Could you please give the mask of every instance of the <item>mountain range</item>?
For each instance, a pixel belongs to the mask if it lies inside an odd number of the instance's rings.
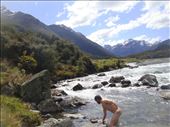
[[[105,57],[112,56],[111,53],[98,44],[88,39],[82,34],[78,32],[76,32],[72,29],[63,25],[49,25],[49,26],[43,23],[39,20],[31,15],[23,13],[24,12],[12,12],[4,7],[1,7],[1,22],[2,24],[19,26],[20,27],[15,27],[20,31],[25,30],[29,31],[42,33],[43,35],[50,36],[54,36],[68,41],[80,48],[82,52],[94,57]]]
[[[155,45],[154,44],[154,49],[146,51],[141,53],[135,54],[129,56],[127,57],[131,57],[141,59],[145,59],[160,58],[165,58],[170,57],[170,39],[168,39],[166,40],[161,42]]]
[[[103,47],[96,43],[86,38],[82,33],[78,32],[76,32],[72,29],[64,25],[50,25],[49,28],[59,36],[62,38],[72,42],[72,43],[76,45],[83,51],[89,54],[93,54],[95,56],[111,56],[111,52],[110,54],[109,51],[105,50]]]
[[[160,50],[162,50],[166,48],[167,49],[168,49],[170,48],[166,45],[169,45],[169,39],[162,42],[156,42],[153,44],[150,43],[144,40],[138,40],[130,39],[128,40],[123,43],[118,44],[113,46],[107,45],[104,46],[104,48],[111,52],[113,54],[117,56],[122,57],[132,56],[136,54],[144,53],[148,51],[152,51],[153,52],[159,49]]]
[[[162,54],[161,50],[167,50],[170,48],[166,45],[169,45],[169,39],[162,42],[157,42],[153,44],[150,43],[144,40],[138,40],[130,39],[126,41],[123,43],[112,46],[110,45],[106,45],[103,47],[87,38],[82,33],[74,31],[74,30],[64,25],[47,25],[31,15],[23,13],[24,12],[12,12],[6,8],[5,7],[1,7],[1,25],[14,26],[16,27],[14,28],[21,32],[23,31],[27,31],[40,33],[45,37],[55,38],[56,37],[61,39],[62,40],[66,40],[70,43],[76,46],[83,52],[93,57],[100,57],[98,58],[107,57],[114,57],[114,56],[118,57],[122,57],[135,56],[135,54],[139,55],[140,54],[145,54],[145,52],[153,54],[153,52],[157,52],[159,49],[158,57],[160,52]]]

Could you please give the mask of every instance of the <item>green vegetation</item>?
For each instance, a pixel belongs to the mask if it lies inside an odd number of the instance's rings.
[[[40,71],[44,69],[48,69],[51,72],[52,78],[53,76],[52,80],[59,80],[68,78],[72,78],[78,76],[86,75],[87,74],[96,72],[95,68],[91,61],[89,57],[85,56],[78,48],[69,42],[62,40],[55,36],[54,35],[50,36],[45,35],[41,33],[32,32],[24,30],[21,26],[10,25],[8,26],[2,25],[1,36],[1,59],[7,59],[7,60],[12,62],[14,66],[16,66],[21,69],[24,69],[27,74],[33,73],[31,74],[33,74]]]
[[[20,127],[24,125],[31,127],[38,125],[39,125],[41,120],[39,114],[35,113],[30,111],[30,109],[29,105],[24,103],[20,100],[16,98],[12,97],[2,96],[2,95],[0,96],[1,100],[1,106],[0,104],[1,110],[1,116],[0,123],[1,127]]]
[[[97,59],[93,60],[94,65],[95,64],[98,71],[98,72],[107,71],[115,69],[117,69],[121,68],[126,67],[126,63],[132,62],[136,62],[140,60],[133,58],[127,58],[121,59],[115,58],[111,58],[109,59]]]
[[[170,57],[170,49],[162,49],[160,50],[148,51],[138,54],[129,56],[129,57],[141,59],[146,59],[161,58],[166,58]]]
[[[18,66],[13,66],[12,63],[11,63],[8,61],[4,59],[1,59],[0,69],[1,67],[0,80],[1,78],[0,82],[1,88],[4,85],[9,84],[9,83],[13,85],[19,85],[21,84],[32,76],[31,74],[26,74],[24,70],[22,68],[22,70],[17,67]]]

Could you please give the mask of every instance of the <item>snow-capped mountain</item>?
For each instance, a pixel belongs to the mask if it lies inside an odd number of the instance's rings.
[[[156,48],[156,44],[153,44],[153,45],[150,43],[144,40],[140,40],[128,39],[128,40],[124,42],[113,46],[107,45],[106,45],[103,47],[112,53],[117,56],[123,57],[134,54],[140,53],[148,50],[152,50],[152,49]]]

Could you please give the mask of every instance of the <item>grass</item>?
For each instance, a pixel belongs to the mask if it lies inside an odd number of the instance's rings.
[[[17,66],[12,66],[14,65],[10,64],[10,62],[4,59],[2,60],[1,58],[1,62],[0,67],[1,68],[0,77],[1,80],[0,81],[1,86],[4,85],[8,84],[9,82],[14,85],[20,85],[25,81],[31,77],[31,74],[27,75],[29,74],[26,74],[24,70],[20,70]]]
[[[30,111],[30,106],[28,104],[24,103],[20,100],[18,98],[5,96],[2,95],[0,96],[1,100],[1,106],[0,104],[1,110],[1,117],[0,121],[1,127],[21,127],[25,122],[29,127],[33,127],[40,124],[41,119],[39,115],[40,114],[35,113]]]
[[[100,72],[103,71],[107,71],[111,69],[117,69],[122,68],[126,66],[126,63],[134,62],[138,62],[140,60],[133,58],[120,58],[122,59],[115,58],[112,58],[108,59],[94,59],[93,62],[96,66],[98,71]]]

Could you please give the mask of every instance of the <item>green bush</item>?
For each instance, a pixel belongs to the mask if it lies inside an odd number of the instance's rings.
[[[34,71],[37,66],[37,62],[32,56],[28,55],[22,55],[20,58],[20,59],[19,63],[21,68],[23,69],[28,73],[34,72]]]

